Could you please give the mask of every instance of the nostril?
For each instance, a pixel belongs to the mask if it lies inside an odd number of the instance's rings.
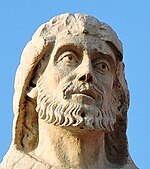
[[[88,82],[92,82],[93,80],[93,76],[92,78],[91,74],[87,74],[80,76],[78,80],[81,81]]]
[[[93,77],[91,76],[87,78],[87,82],[92,82],[93,81]]]
[[[80,77],[79,80],[82,81],[86,81],[86,76],[84,75]]]

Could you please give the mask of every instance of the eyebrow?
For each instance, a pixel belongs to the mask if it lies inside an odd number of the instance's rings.
[[[83,51],[83,49],[77,45],[73,44],[74,43],[71,43],[63,45],[59,46],[56,50],[56,53],[54,54],[55,56],[54,60],[57,60],[59,56],[59,55],[68,50],[69,52],[69,50],[72,51],[78,55],[82,55]]]
[[[67,43],[69,44],[61,45],[56,49],[55,58],[54,60],[57,60],[59,56],[59,55],[68,50],[70,50],[77,54],[77,55],[82,56],[85,49],[83,49],[83,47],[73,43]],[[99,55],[99,57],[108,59],[111,58],[111,59],[114,63],[116,65],[117,63],[115,55],[114,51],[110,48],[111,49],[113,54],[114,54],[114,57],[112,54],[108,53],[107,54],[100,51],[99,52],[96,48],[90,51],[87,52],[90,53],[92,57],[96,54],[97,55],[93,58],[95,58],[94,60],[97,58],[95,57]]]
[[[123,59],[123,55],[113,43],[109,41],[104,41],[107,43],[105,44],[109,44],[108,45],[114,53],[114,54],[117,60],[118,59],[120,61],[124,60]]]
[[[104,59],[108,59],[106,60],[111,59],[111,60],[116,66],[117,63],[115,55],[113,51],[112,50],[113,54],[113,55],[109,53],[104,53],[100,51],[99,51],[96,49],[93,50],[88,52],[91,56],[93,61],[98,59],[99,58]]]
[[[76,50],[80,52],[81,54],[83,51],[82,47],[77,45],[73,43],[69,43],[64,45],[59,46],[56,53],[62,50],[64,50],[68,48],[69,48],[74,51],[76,52]]]

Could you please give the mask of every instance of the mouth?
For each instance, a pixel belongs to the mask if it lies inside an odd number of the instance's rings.
[[[93,104],[95,102],[96,98],[96,93],[94,91],[90,90],[82,90],[78,92],[72,94],[72,100],[73,100],[79,103],[86,104]]]
[[[96,98],[96,93],[91,90],[82,90],[82,92],[81,90],[79,94],[84,95],[84,96],[92,98],[94,101]]]

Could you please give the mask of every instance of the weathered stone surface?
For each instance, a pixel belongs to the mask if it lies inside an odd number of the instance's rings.
[[[115,32],[107,25],[90,16],[82,14],[65,14],[55,17],[48,22],[40,26],[40,27],[33,36],[32,40],[27,44],[22,54],[21,61],[16,74],[14,100],[14,119],[13,140],[10,149],[4,158],[0,166],[1,169],[100,169],[137,169],[130,157],[128,150],[128,146],[126,134],[127,120],[127,113],[129,102],[129,93],[124,75],[123,52],[122,45]]]

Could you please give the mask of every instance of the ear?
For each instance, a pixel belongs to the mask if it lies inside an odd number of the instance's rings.
[[[27,94],[27,96],[33,99],[36,99],[38,94],[37,87],[32,87],[34,88],[31,88]]]
[[[117,75],[118,80],[120,85],[122,85],[120,87],[122,95],[122,99],[120,100],[122,100],[122,104],[126,107],[126,111],[125,109],[126,112],[128,110],[129,102],[129,92],[127,82],[125,78],[125,71],[124,70],[125,66],[123,62],[120,62],[118,66]],[[124,95],[124,100],[123,98]]]
[[[121,84],[124,84],[125,82],[124,68],[125,66],[123,62],[119,62],[117,69],[117,73],[116,71],[117,77],[118,79]]]

